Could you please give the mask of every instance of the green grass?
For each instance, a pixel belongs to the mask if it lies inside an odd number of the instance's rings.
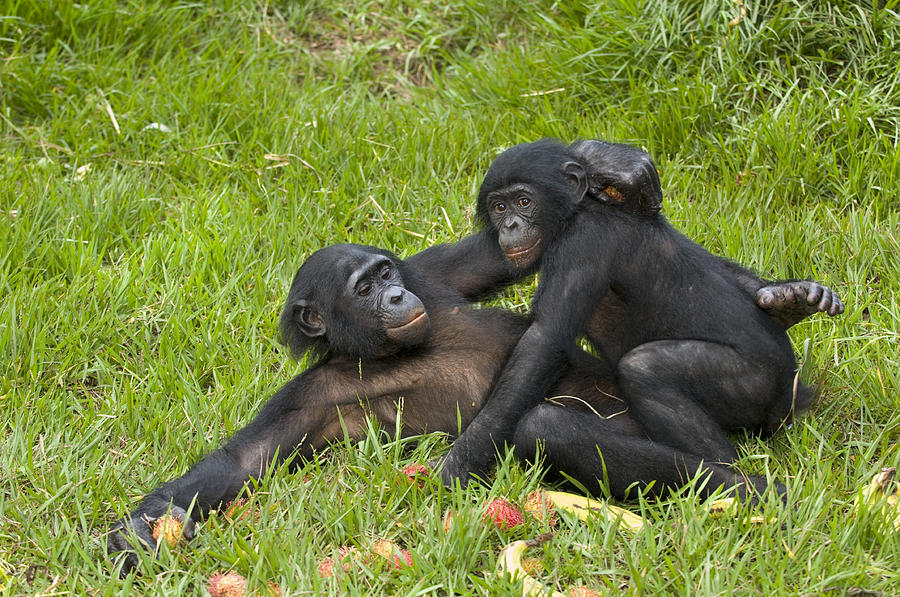
[[[214,514],[191,544],[142,563],[141,577],[111,578],[102,534],[149,489],[181,472],[247,422],[269,395],[308,364],[291,362],[276,340],[276,317],[295,268],[319,246],[348,241],[381,245],[403,256],[471,232],[475,192],[489,163],[502,147],[544,136],[603,138],[646,146],[661,168],[667,217],[704,246],[774,278],[813,277],[837,288],[849,308],[841,318],[813,317],[790,333],[822,395],[812,413],[767,442],[743,438],[741,469],[785,479],[792,491],[788,507],[769,507],[784,524],[764,526],[710,519],[690,492],[670,500],[625,504],[648,518],[648,529],[634,538],[597,519],[585,525],[566,519],[542,555],[546,580],[558,588],[579,582],[612,594],[707,595],[844,594],[853,587],[889,595],[900,585],[900,534],[881,534],[872,518],[853,516],[855,492],[881,467],[900,465],[900,23],[897,0],[884,3],[803,0],[747,2],[747,17],[730,27],[739,10],[732,0],[567,2],[507,0],[343,2],[41,2],[6,0],[0,18],[0,528],[0,594],[202,594],[208,573],[236,569],[258,589],[275,580],[290,594],[517,594],[519,587],[491,575],[502,544],[544,531],[538,524],[504,534],[477,523],[481,501],[491,494],[521,500],[541,479],[506,461],[490,485],[449,493],[432,481],[420,489],[398,481],[398,468],[445,452],[441,438],[428,437],[409,454],[399,442],[339,445],[295,473],[272,471],[250,498],[261,519],[234,523]],[[316,562],[345,543],[364,547],[379,535],[413,550],[411,571],[369,567],[328,582],[317,577]],[[468,522],[444,534],[441,513],[452,506]],[[532,285],[504,297],[507,306],[527,304]]]

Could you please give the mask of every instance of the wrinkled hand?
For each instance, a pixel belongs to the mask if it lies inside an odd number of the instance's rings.
[[[457,480],[462,488],[466,488],[469,480],[469,469],[451,449],[451,452],[444,457],[440,463],[440,470],[441,480],[445,487],[452,488]]]
[[[810,315],[820,312],[825,313],[830,316],[835,316],[844,312],[845,308],[844,304],[833,290],[828,287],[813,281],[800,280],[763,287],[757,291],[757,304],[760,308],[770,311],[770,315],[788,328]]]
[[[487,445],[475,434],[468,434],[464,432],[454,443],[450,451],[439,463],[441,479],[445,487],[452,488],[457,480],[464,489],[472,478],[485,478],[494,462],[496,451],[493,442],[487,434]]]
[[[652,215],[660,212],[662,201],[662,191],[657,169],[650,155],[639,148],[624,144],[612,143],[596,140],[587,140],[574,143],[569,148],[581,160],[588,173],[589,187],[589,196],[594,199],[616,205],[631,212],[646,215]],[[610,186],[614,187],[621,196],[609,195],[604,190]]]
[[[113,560],[122,562],[120,573],[123,577],[136,568],[138,564],[137,549],[144,549],[156,554],[160,543],[152,535],[152,524],[167,513],[183,522],[182,535],[186,540],[192,539],[196,532],[196,524],[187,514],[185,510],[177,506],[165,504],[162,508],[148,508],[142,507],[128,518],[124,518],[115,523],[108,533],[107,538],[107,551]],[[133,544],[134,540],[139,542],[138,546]]]

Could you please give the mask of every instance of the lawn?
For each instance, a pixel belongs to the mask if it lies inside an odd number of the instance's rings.
[[[118,579],[105,552],[104,531],[154,486],[179,474],[249,420],[269,395],[311,363],[292,361],[278,340],[276,321],[294,271],[311,252],[329,243],[356,242],[381,246],[404,256],[472,232],[474,199],[483,174],[499,150],[543,137],[607,139],[644,146],[661,170],[666,217],[694,240],[771,278],[814,278],[836,288],[848,307],[841,318],[813,317],[790,330],[806,379],[819,386],[814,410],[769,440],[738,437],[741,471],[781,478],[791,490],[787,505],[767,504],[762,514],[779,522],[765,525],[711,517],[692,489],[665,501],[641,500],[619,504],[647,519],[646,529],[633,535],[604,520],[563,517],[553,539],[540,550],[541,579],[558,590],[581,584],[612,595],[892,595],[900,584],[900,533],[886,533],[877,516],[856,513],[853,499],[879,468],[900,465],[900,23],[898,1],[732,0],[497,1],[189,2],[91,0],[80,3],[6,0],[0,18],[0,558],[0,594],[203,594],[211,572],[234,570],[257,591],[274,581],[288,594],[396,595],[521,594],[521,584],[494,576],[497,555],[504,544],[546,532],[545,522],[501,531],[480,522],[482,503],[495,495],[519,502],[543,480],[506,459],[488,484],[448,492],[431,478],[420,487],[399,476],[400,467],[445,453],[444,438],[426,435],[415,446],[383,441],[375,428],[363,443],[343,442],[293,471],[273,470],[248,492],[251,517],[211,515],[193,541],[141,561],[141,574]],[[412,551],[412,568],[369,564],[322,579],[316,563],[345,545],[365,549],[379,537]],[[526,310],[534,285],[527,282],[503,295],[500,305]],[[444,532],[441,515],[449,508],[461,523]]]

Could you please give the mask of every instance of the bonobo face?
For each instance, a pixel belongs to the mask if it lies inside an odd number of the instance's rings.
[[[326,354],[361,359],[385,357],[403,348],[417,345],[425,341],[430,331],[429,317],[421,300],[406,288],[401,274],[403,263],[389,252],[373,247],[345,244],[326,247],[312,254],[299,269],[294,279],[281,319],[282,338],[290,347],[293,354],[298,356],[309,350],[320,356]]]
[[[541,256],[551,245],[564,224],[575,213],[587,192],[586,171],[576,156],[560,143],[550,140],[542,140],[537,142],[516,145],[502,152],[489,167],[479,191],[478,202],[478,217],[489,233],[496,233],[499,245],[511,263],[518,269],[528,269],[538,265]]]
[[[429,318],[421,301],[416,295],[406,289],[395,264],[387,257],[376,254],[367,254],[360,256],[358,264],[348,278],[346,286],[346,296],[359,312],[368,313],[380,323],[388,339],[395,343],[405,346],[410,346],[418,344],[425,340],[429,331]]]
[[[509,260],[519,269],[524,269],[534,264],[543,252],[543,236],[536,220],[537,199],[535,189],[527,183],[515,183],[508,186],[489,193],[487,197],[488,216],[492,225],[497,232],[499,245]]]

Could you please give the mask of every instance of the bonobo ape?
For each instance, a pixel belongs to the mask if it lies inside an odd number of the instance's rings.
[[[110,554],[124,552],[123,574],[138,563],[128,539],[131,529],[148,548],[154,546],[149,523],[169,510],[183,518],[193,501],[192,517],[203,516],[210,509],[234,498],[248,480],[260,477],[267,468],[294,456],[307,458],[333,440],[364,437],[365,417],[375,417],[385,429],[393,429],[402,403],[402,432],[405,436],[435,431],[458,434],[457,412],[464,428],[482,406],[491,384],[529,323],[526,318],[500,309],[474,309],[466,296],[483,295],[507,279],[507,272],[483,257],[488,253],[478,239],[471,237],[455,244],[435,246],[404,261],[381,249],[351,245],[330,246],[313,254],[297,272],[281,317],[282,336],[296,355],[309,350],[320,356],[317,363],[279,389],[247,426],[181,476],[148,493],[134,511],[112,528],[108,541]],[[572,428],[564,444],[547,446],[562,470],[577,469],[584,456],[602,451],[612,493],[621,497],[630,484],[655,482],[654,491],[680,485],[700,468],[700,458],[651,441],[618,400],[608,371],[599,360],[575,350],[567,357],[563,374],[547,395],[578,396],[540,404],[519,424],[522,439],[542,436],[546,411],[560,411],[555,423],[569,422]],[[711,487],[741,483],[729,468],[707,464]],[[188,538],[193,534],[194,522],[187,518],[184,529]],[[592,479],[602,476],[602,467],[585,473]],[[795,310],[789,302],[779,302],[775,309]]]
[[[483,408],[453,446],[442,467],[444,482],[465,481],[470,474],[483,475],[493,462],[497,447],[514,438],[517,449],[521,444],[516,432],[523,417],[547,395],[580,337],[585,335],[609,367],[615,370],[615,381],[632,417],[655,443],[711,461],[729,463],[737,454],[726,433],[742,429],[770,434],[811,400],[811,391],[797,380],[795,360],[784,327],[757,307],[782,292],[738,265],[714,256],[676,231],[657,211],[659,203],[651,200],[638,209],[620,209],[613,189],[603,190],[593,180],[589,158],[628,147],[602,143],[592,152],[546,140],[513,147],[500,155],[490,167],[478,194],[478,214],[486,234],[519,272],[542,272],[532,304],[533,322],[517,344]],[[835,316],[844,306],[829,291],[797,283],[797,301]],[[563,442],[569,429],[563,421],[552,420],[562,411],[550,411],[537,426],[545,430],[548,443]],[[595,194],[608,194],[607,201],[596,200]]]

